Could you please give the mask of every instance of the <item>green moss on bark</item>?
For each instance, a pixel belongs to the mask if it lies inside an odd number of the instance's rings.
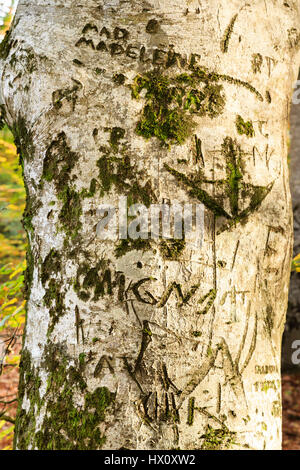
[[[57,250],[53,249],[51,249],[49,253],[46,257],[42,265],[41,274],[41,281],[43,286],[45,286],[47,281],[54,275],[60,274],[61,270],[61,255]]]
[[[254,137],[255,135],[255,133],[252,121],[244,121],[244,120],[239,114],[236,119],[236,126],[237,130],[240,135],[245,135],[250,138]]]
[[[38,376],[40,372],[32,366],[31,354],[25,349],[23,353],[21,365],[21,375],[19,393],[20,398],[15,431],[15,448],[22,450],[34,449],[41,450],[84,450],[101,449],[106,440],[104,433],[100,431],[99,425],[105,421],[107,413],[113,404],[115,397],[106,387],[98,387],[94,391],[89,392],[79,364],[70,367],[71,358],[66,354],[62,345],[51,344],[46,349],[42,363],[43,368],[48,374],[48,384],[46,392],[41,400],[39,391],[41,382]],[[36,429],[36,417],[43,412],[44,419],[40,429]],[[29,410],[22,409],[22,403],[25,392],[30,404]],[[82,401],[79,397],[84,397],[81,406]]]
[[[121,240],[118,244],[115,250],[115,254],[117,258],[124,256],[128,253],[135,250],[138,251],[147,251],[151,249],[151,244],[149,240],[147,240],[139,238],[140,239],[132,240],[134,239],[129,239]]]
[[[113,127],[111,130],[110,140],[110,144],[113,149],[116,150],[117,150],[120,142],[125,136],[125,129],[118,127]]]
[[[225,426],[219,429],[215,429],[208,425],[205,434],[200,437],[203,439],[203,444],[202,442],[201,450],[223,450],[230,449],[235,443],[236,433],[228,430]]]
[[[26,120],[22,117],[20,115],[11,128],[13,134],[18,156],[19,156],[19,163],[22,168],[22,173],[26,196],[26,202],[25,209],[23,214],[22,223],[27,235],[27,249],[26,256],[27,266],[24,275],[24,291],[25,299],[29,299],[33,277],[34,263],[34,259],[31,247],[32,239],[34,235],[34,228],[32,224],[32,219],[37,213],[42,204],[36,198],[29,189],[24,172],[24,162],[32,160],[35,154],[35,147],[33,143],[33,137],[32,132],[28,127]]]
[[[62,201],[62,207],[59,216],[59,220],[61,227],[65,232],[66,236],[65,245],[68,246],[70,241],[75,239],[78,235],[82,225],[80,219],[82,212],[82,200],[86,197],[91,197],[95,194],[97,181],[94,178],[91,182],[89,191],[85,189],[80,192],[74,187],[74,178],[72,176],[72,172],[79,160],[79,155],[71,150],[67,142],[66,134],[62,131],[51,144],[47,150],[43,166],[43,175],[42,177],[44,181],[53,182],[57,192],[58,199]]]
[[[77,237],[82,226],[80,219],[82,212],[82,196],[72,187],[65,187],[65,189],[59,193],[59,199],[62,199],[63,205],[61,211],[59,215],[59,219],[61,226],[65,232],[67,237],[66,242],[67,244],[69,241],[69,239],[73,240]]]
[[[0,57],[2,60],[6,60],[8,57],[9,56],[12,45],[12,41],[13,43],[11,36],[12,36],[10,28],[8,31],[7,30],[3,39],[0,44]]]
[[[190,115],[206,116],[213,118],[223,113],[225,105],[225,97],[223,93],[223,86],[199,79],[194,73],[190,74],[185,73],[172,78],[155,72],[151,72],[147,74],[136,76],[134,83],[131,87],[133,98],[140,99],[142,91],[145,91],[145,98],[146,102],[141,120],[137,123],[136,133],[146,139],[153,137],[157,137],[164,145],[177,144],[183,144],[187,138],[191,135],[195,124]]]
[[[33,159],[35,154],[35,147],[33,143],[33,135],[25,118],[20,115],[19,116],[12,126],[11,130],[14,136],[15,144],[17,148],[17,152],[19,156],[20,165],[23,167],[23,163],[25,160],[29,161]]]
[[[62,131],[50,145],[46,152],[43,167],[43,178],[49,182],[53,181],[58,193],[63,192],[66,186],[70,181],[71,177],[71,173],[79,159],[78,154],[72,151],[67,143],[66,134]]]
[[[160,244],[160,252],[164,259],[172,261],[175,261],[180,259],[183,253],[186,246],[186,243],[184,239],[174,239],[170,240],[163,240]]]
[[[36,419],[35,412],[41,405],[39,390],[41,383],[39,378],[37,377],[35,369],[32,365],[31,353],[27,349],[23,349],[20,364],[20,373],[18,395],[18,407],[14,435],[14,448],[18,447],[21,451],[29,448],[31,443],[31,439],[35,432]],[[22,407],[22,405],[25,394],[30,401],[30,407],[28,411],[25,411]]]
[[[222,150],[224,155],[226,159],[226,164],[227,178],[226,182],[227,190],[227,194],[229,198],[231,211],[232,214],[235,218],[238,214],[239,210],[239,203],[240,183],[243,177],[242,173],[241,162],[241,156],[242,154],[241,149],[233,139],[227,137],[224,141],[222,145]]]
[[[37,432],[35,439],[35,447],[39,450],[95,450],[100,449],[106,441],[106,437],[99,429],[99,424],[105,420],[106,411],[113,402],[113,396],[106,387],[97,388],[94,392],[85,394],[84,406],[80,407],[75,406],[73,400],[73,389],[66,383],[55,401],[48,401],[46,410],[47,416],[43,424],[43,430]]]
[[[131,163],[130,157],[126,154],[119,157],[115,155],[111,155],[109,150],[102,148],[103,156],[98,160],[97,165],[99,169],[99,177],[101,188],[101,196],[109,192],[113,187],[117,192],[117,193],[128,197],[128,201],[130,205],[138,202],[142,203],[147,207],[157,199],[151,185],[151,181],[147,181],[143,186],[140,182],[144,178],[144,173],[141,171],[137,171]]]
[[[31,242],[27,239],[26,263],[26,269],[24,273],[24,298],[28,301],[30,296],[31,288],[33,280],[34,262],[34,259],[31,247]]]
[[[41,278],[42,284],[45,290],[44,301],[45,305],[49,308],[50,322],[48,332],[49,336],[58,322],[65,313],[65,296],[62,290],[62,280],[63,276],[62,269],[62,254],[52,248],[42,264],[41,271]]]
[[[217,201],[204,190],[200,187],[203,183],[203,179],[198,176],[194,176],[190,177],[184,174],[179,172],[165,164],[164,166],[166,170],[178,180],[183,186],[188,188],[188,194],[192,197],[196,198],[215,214],[216,217],[224,217],[230,220],[230,216]]]

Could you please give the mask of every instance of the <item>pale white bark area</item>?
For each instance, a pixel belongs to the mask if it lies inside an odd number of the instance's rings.
[[[25,346],[31,353],[42,382],[41,395],[46,393],[47,374],[43,369],[43,354],[47,343],[64,344],[73,366],[81,353],[94,353],[83,372],[90,391],[103,386],[116,394],[114,409],[100,427],[107,437],[103,449],[171,449],[198,449],[207,444],[208,425],[217,430],[226,428],[228,434],[220,445],[224,448],[278,449],[281,445],[280,349],[286,311],[291,253],[291,205],[288,181],[286,131],[292,84],[296,77],[299,36],[299,2],[253,0],[250,4],[239,0],[173,1],[85,1],[83,6],[72,0],[20,1],[12,37],[15,41],[4,63],[2,89],[8,121],[12,126],[20,116],[25,118],[34,143],[34,155],[25,161],[25,177],[30,191],[42,204],[33,219],[34,234],[31,241],[35,264],[28,313]],[[80,156],[72,172],[76,190],[89,189],[92,178],[97,178],[101,146],[109,146],[110,130],[115,127],[126,129],[123,142],[136,172],[145,172],[139,183],[150,181],[158,202],[169,200],[191,201],[186,188],[165,170],[164,164],[190,177],[200,170],[211,180],[226,179],[226,163],[221,150],[226,136],[236,140],[241,147],[244,180],[248,187],[274,185],[260,205],[238,224],[218,235],[221,223],[207,208],[203,248],[196,251],[187,245],[179,261],[164,261],[159,250],[133,251],[116,260],[114,243],[95,239],[96,208],[105,202],[117,204],[118,195],[114,187],[101,198],[99,193],[82,200],[80,243],[70,242],[77,255],[72,257],[64,247],[65,234],[60,229],[59,216],[63,203],[58,199],[54,180],[40,185],[47,149],[62,131],[72,152]],[[196,64],[220,75],[226,98],[225,112],[215,118],[195,116],[196,128],[184,144],[162,148],[157,138],[146,140],[134,132],[146,101],[132,99],[130,86],[137,74],[144,74],[153,69],[153,63],[140,61],[142,45],[145,49],[142,59],[152,58],[155,49],[168,52],[172,48],[190,61],[193,53]],[[119,301],[118,287],[95,302],[79,298],[73,287],[79,266],[87,261],[93,269],[101,259],[108,260],[112,278],[124,273],[128,297]],[[59,250],[62,262],[61,290],[65,295],[65,311],[48,339],[49,309],[44,302],[45,290],[41,280],[41,267],[51,249]],[[83,37],[97,45],[101,39],[107,44],[134,45],[131,56],[111,54],[85,43],[74,46]],[[198,288],[185,305],[178,300],[174,291],[164,303],[165,292],[174,281],[180,284],[184,296],[197,284]],[[161,64],[167,57],[160,51],[156,65],[160,64],[160,72],[171,77],[190,70],[178,63],[167,69]],[[152,334],[135,373],[129,374],[125,361],[134,369],[141,347],[145,321]],[[237,115],[253,122],[255,137],[239,135],[235,124]],[[79,88],[62,99],[60,109],[53,105],[52,95],[54,91],[72,89],[75,82]],[[201,139],[205,166],[195,162],[194,133]],[[205,315],[198,312],[206,306],[200,300],[214,290],[217,296]],[[105,364],[99,377],[94,377],[95,367],[102,356],[110,357],[110,368]],[[128,30],[128,39],[113,40],[113,33],[116,27]],[[76,310],[83,321],[84,343],[75,328]],[[146,33],[147,23],[154,18],[160,23],[157,32]],[[126,76],[126,84],[117,86],[112,79],[116,73]],[[148,291],[159,301],[154,305],[143,303]],[[43,429],[44,410],[38,412],[36,430]],[[166,412],[174,406],[180,419],[169,419]],[[140,299],[132,289],[133,283],[150,278],[139,286]],[[240,210],[251,204],[249,197],[241,198]],[[223,194],[224,209],[230,213],[228,194]],[[252,62],[254,53],[261,63],[254,73]],[[81,34],[86,24],[96,25],[98,32],[92,28]],[[204,187],[214,197],[215,184]],[[98,34],[104,26],[111,36]],[[25,395],[23,407],[28,410],[28,400]],[[83,405],[83,396],[78,396],[78,405]],[[227,31],[226,48],[223,41]],[[187,164],[177,162],[186,158]],[[224,76],[234,77],[229,82]]]

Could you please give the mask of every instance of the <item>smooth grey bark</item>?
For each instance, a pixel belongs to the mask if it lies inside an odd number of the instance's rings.
[[[83,6],[76,1],[42,0],[38,2],[22,0],[19,4],[12,31],[2,46],[2,91],[7,121],[14,131],[23,164],[28,197],[24,219],[30,243],[27,276],[28,312],[23,352],[15,446],[19,449],[173,449],[278,449],[281,445],[281,392],[280,369],[281,338],[285,320],[292,246],[292,216],[288,177],[286,140],[288,109],[299,57],[299,2],[221,0],[85,1]],[[205,223],[202,249],[189,242],[152,240],[149,244],[97,240],[97,207],[103,203],[118,205],[120,195],[146,205],[178,200],[182,203],[202,203],[205,208]]]

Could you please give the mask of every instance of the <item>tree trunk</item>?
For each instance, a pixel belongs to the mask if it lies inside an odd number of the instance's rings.
[[[28,192],[24,220],[30,244],[26,277],[28,300],[15,445],[19,449],[265,449],[278,449],[281,445],[280,349],[286,311],[292,244],[292,216],[288,180],[286,135],[293,80],[296,76],[300,38],[298,1],[251,2],[208,0],[203,1],[85,0],[84,6],[73,0],[20,1],[13,27],[1,47],[3,71],[2,86],[6,120],[14,131]],[[205,207],[203,243],[201,249],[188,240],[101,240],[97,235],[97,208],[105,203],[118,207],[120,196],[128,197],[128,204],[197,203]]]
[[[294,104],[291,109],[290,128],[291,141],[290,154],[290,183],[292,196],[294,219],[294,257],[300,253],[300,187],[299,183],[300,179],[300,104]],[[300,339],[300,274],[297,272],[292,272],[291,277],[289,295],[289,299],[286,325],[284,335],[282,365],[284,369],[289,369],[298,365],[293,363],[293,342]]]

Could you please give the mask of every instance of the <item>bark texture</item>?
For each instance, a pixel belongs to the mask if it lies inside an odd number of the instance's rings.
[[[291,109],[290,126],[291,145],[290,150],[290,182],[292,197],[294,220],[294,257],[300,253],[300,165],[300,105],[294,104]],[[291,277],[289,295],[289,299],[286,324],[283,342],[283,351],[282,364],[284,369],[296,367],[292,360],[292,355],[294,351],[292,347],[295,340],[299,340],[300,336],[300,273],[292,272]]]
[[[18,449],[241,449],[278,449],[281,445],[280,349],[286,309],[292,246],[292,214],[288,180],[286,130],[300,42],[298,1],[278,1],[162,0],[100,1],[20,0],[13,27],[2,46],[2,89],[7,120],[15,134],[27,187],[27,206],[24,217],[30,243],[27,274],[28,309],[15,444]],[[105,202],[117,204],[120,194],[145,205],[166,201],[199,202],[205,206],[205,229],[202,249],[177,241],[101,241],[96,237],[97,207]]]

